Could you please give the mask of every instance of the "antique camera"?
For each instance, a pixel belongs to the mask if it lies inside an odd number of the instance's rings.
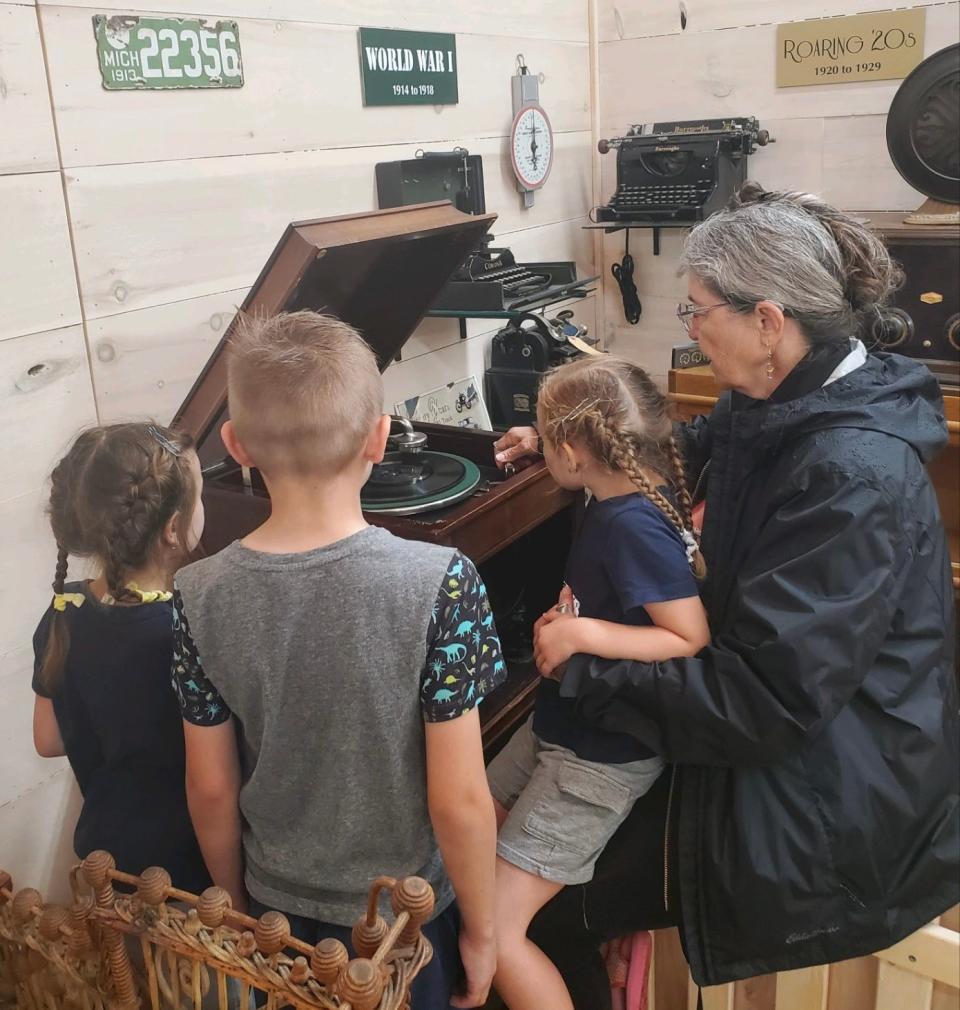
[[[617,148],[617,189],[607,205],[595,209],[597,222],[657,224],[700,221],[725,205],[732,194],[747,180],[747,156],[774,140],[754,117],[721,120],[684,121],[631,126],[624,137],[598,141],[598,148],[601,154]]]
[[[536,418],[537,393],[543,374],[551,368],[582,356],[586,329],[572,321],[573,311],[564,310],[554,319],[547,319],[540,315],[526,314],[513,319],[493,337],[490,354],[490,365],[485,374],[486,400],[492,423],[498,429],[533,424]]]

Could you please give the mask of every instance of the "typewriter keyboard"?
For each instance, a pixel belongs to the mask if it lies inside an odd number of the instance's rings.
[[[612,203],[615,208],[626,210],[647,207],[671,207],[695,205],[701,204],[707,194],[702,193],[695,184],[677,184],[679,185],[622,186],[616,191]]]
[[[495,281],[501,283],[505,292],[510,295],[518,295],[531,292],[546,286],[550,280],[549,275],[543,274],[536,274],[522,267],[512,267],[490,271],[477,279],[487,282]]]

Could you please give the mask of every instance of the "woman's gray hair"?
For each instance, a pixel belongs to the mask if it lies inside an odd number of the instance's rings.
[[[902,281],[902,273],[879,238],[851,216],[810,195],[792,192],[765,192],[757,183],[747,182],[727,207],[692,229],[682,257],[680,273],[689,272],[740,311],[750,311],[759,301],[770,300],[781,304],[787,314],[796,320],[813,345],[830,342],[861,332],[865,319],[875,318],[876,307],[884,303]]]

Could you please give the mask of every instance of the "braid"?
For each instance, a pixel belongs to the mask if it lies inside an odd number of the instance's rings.
[[[667,439],[666,454],[672,473],[675,490],[681,513],[687,527],[692,530],[693,526],[692,518],[693,502],[686,483],[686,473],[684,463],[673,435]]]
[[[593,429],[596,443],[603,448],[606,463],[627,475],[643,496],[662,512],[681,537],[686,533],[695,536],[690,515],[691,500],[684,483],[679,485],[677,495],[680,505],[679,509],[660,491],[652,485],[644,473],[637,448],[630,434],[616,430],[601,413],[597,412],[587,422]],[[705,578],[706,566],[698,546],[690,560],[693,573],[698,580]],[[679,465],[682,474],[682,464],[671,437],[670,444],[673,450],[668,461],[674,468]]]
[[[699,580],[706,578],[706,564],[699,546],[699,538],[692,519],[693,503],[686,482],[686,473],[682,458],[672,433],[667,440],[666,450],[667,460],[673,472],[675,491],[684,528],[692,535],[697,542],[697,547],[691,559],[691,564],[695,577]]]
[[[62,678],[64,664],[69,648],[69,629],[65,612],[55,611],[51,619],[49,632],[39,673],[39,680],[44,689],[51,695],[56,691]],[[63,594],[65,585],[68,563],[68,552],[58,544],[58,553],[54,579],[52,587],[55,594]]]
[[[58,546],[58,554],[55,572],[55,578],[52,587],[55,594],[62,594],[64,590],[68,565],[68,552],[62,547]]]

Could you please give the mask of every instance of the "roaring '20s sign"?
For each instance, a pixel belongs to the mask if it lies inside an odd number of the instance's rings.
[[[796,22],[778,25],[777,34],[776,83],[778,87],[903,78],[923,60],[925,8],[921,8]]]

